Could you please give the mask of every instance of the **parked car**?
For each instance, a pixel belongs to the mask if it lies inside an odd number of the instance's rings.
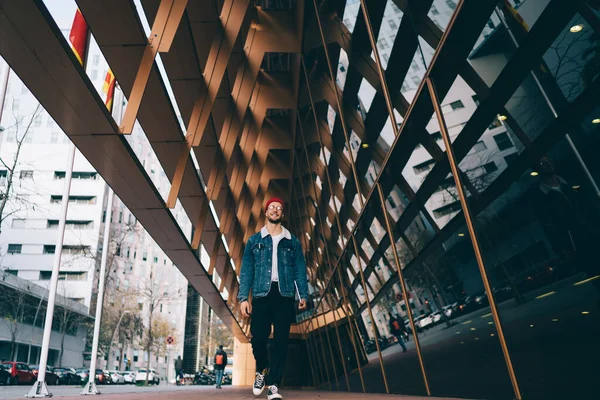
[[[136,373],[137,372],[131,371],[120,371],[119,373],[122,375],[126,384],[133,384],[135,383]]]
[[[453,303],[453,304],[443,307],[443,312],[446,316],[448,318],[452,318],[454,313],[454,311],[457,305],[457,303]]]
[[[493,292],[495,300],[499,303],[510,299],[513,297],[513,292],[511,286],[506,286],[502,287],[498,287],[493,289]]]
[[[431,316],[429,315],[421,315],[415,318],[415,324],[422,329],[425,329],[434,323]]]
[[[12,377],[10,371],[1,364],[0,365],[0,384],[3,385],[10,385],[12,381]]]
[[[59,383],[59,379],[58,375],[54,373],[52,368],[50,367],[46,367],[46,369],[45,382],[49,385],[58,385]],[[39,366],[37,365],[31,365],[30,367],[31,371],[35,376],[37,380],[37,378],[39,371]]]
[[[160,378],[154,369],[151,368],[149,373],[148,374],[148,383],[158,385],[160,382]],[[140,368],[137,374],[135,379],[136,383],[141,383],[145,382],[147,373],[147,369],[145,368]]]
[[[13,385],[24,384],[31,384],[37,379],[31,370],[26,364],[12,361],[3,361],[1,364],[4,368],[10,372]]]
[[[115,384],[124,384],[125,382],[124,376],[117,371],[113,370],[111,371],[107,371],[109,375],[108,383]]]
[[[74,370],[76,374],[81,377],[81,382],[84,382],[88,380],[89,374],[89,369],[82,368],[78,368]]]
[[[440,311],[436,311],[431,314],[432,321],[434,325],[437,325],[442,319],[442,312]]]
[[[77,374],[75,369],[71,368],[63,367],[53,368],[54,375],[55,373],[59,379],[59,384],[72,385],[80,385],[82,381],[81,376]]]
[[[96,369],[95,371],[95,375],[96,383],[99,384],[106,384],[108,380],[108,373],[101,369]]]

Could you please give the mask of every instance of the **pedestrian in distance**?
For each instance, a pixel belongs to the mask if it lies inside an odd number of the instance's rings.
[[[227,364],[227,353],[223,349],[223,345],[220,345],[214,357],[214,369],[216,381],[216,389],[222,389],[222,383],[224,371]]]

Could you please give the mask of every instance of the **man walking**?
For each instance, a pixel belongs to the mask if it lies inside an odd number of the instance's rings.
[[[220,345],[215,355],[214,360],[214,370],[216,378],[216,388],[221,389],[222,380],[223,378],[224,370],[227,364],[227,353],[223,349],[223,345]]]
[[[176,379],[178,383],[183,377],[183,361],[180,355],[179,357],[175,360],[174,364],[176,375]]]
[[[398,342],[402,348],[405,353],[407,349],[403,340],[403,336],[406,332],[406,327],[404,322],[401,318],[396,318],[396,316],[392,315],[389,320],[389,325],[391,333],[396,337]]]
[[[308,297],[308,289],[304,256],[299,240],[281,225],[284,212],[284,201],[278,198],[272,198],[265,204],[266,225],[257,233],[250,237],[246,245],[242,262],[238,298],[243,316],[247,317],[252,313],[251,328],[253,354],[256,362],[256,375],[253,392],[258,397],[268,385],[268,399],[282,399],[279,389],[283,375],[291,322],[295,315],[295,293],[299,295],[299,310],[305,310]],[[272,324],[274,328],[270,362],[267,346]],[[252,305],[248,302],[250,290],[252,290]]]

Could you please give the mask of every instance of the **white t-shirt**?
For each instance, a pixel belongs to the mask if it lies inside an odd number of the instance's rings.
[[[272,266],[272,271],[271,282],[278,282],[279,279],[278,274],[278,245],[281,240],[284,236],[284,232],[282,231],[281,233],[275,236],[272,236],[273,245]]]

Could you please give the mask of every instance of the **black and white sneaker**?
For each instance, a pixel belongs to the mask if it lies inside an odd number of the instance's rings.
[[[279,392],[277,385],[270,385],[268,389],[268,400],[278,399],[282,399],[283,398],[281,394]]]
[[[264,390],[265,386],[265,377],[262,373],[256,372],[255,383],[254,381],[253,389],[253,393],[256,397],[257,396],[261,395]]]

